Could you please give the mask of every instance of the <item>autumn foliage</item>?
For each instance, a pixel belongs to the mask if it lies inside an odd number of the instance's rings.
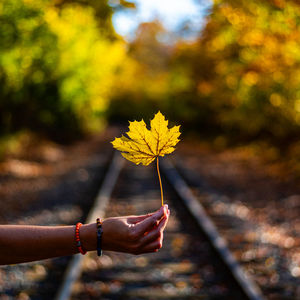
[[[177,119],[184,123],[185,128],[206,136],[223,136],[225,140],[238,142],[243,141],[264,140],[277,145],[285,145],[296,142],[300,132],[299,81],[300,46],[298,42],[300,33],[298,22],[300,15],[300,5],[295,1],[236,1],[224,0],[215,2],[206,18],[206,25],[194,41],[179,41],[162,49],[161,37],[168,35],[156,22],[141,25],[136,38],[131,44],[129,56],[139,63],[131,72],[134,76],[129,76],[128,69],[124,70],[124,75],[111,104],[111,113],[114,118],[123,116],[125,120],[129,116],[137,117],[135,112],[146,114],[161,108],[173,119]],[[149,49],[151,49],[151,57],[145,54]]]
[[[299,92],[300,82],[299,72],[300,54],[300,44],[298,43],[300,36],[298,21],[300,14],[300,5],[293,1],[216,1],[202,35],[197,44],[184,50],[180,55],[182,57],[190,52],[194,58],[192,62],[188,56],[190,66],[196,62],[192,69],[200,101],[209,102],[209,106],[214,112],[214,119],[228,131],[233,130],[237,133],[251,137],[263,136],[281,140],[294,137],[299,130],[300,122]]]
[[[124,136],[115,139],[112,143],[116,149],[122,152],[122,156],[136,164],[142,164],[146,166],[153,162],[157,157],[172,153],[175,149],[174,147],[179,141],[178,137],[180,136],[179,126],[175,126],[169,129],[168,126],[168,122],[162,114],[161,112],[158,112],[150,122],[150,130],[148,129],[144,120],[131,122],[129,126],[129,131],[125,134],[129,137]]]
[[[27,129],[58,139],[63,140],[70,136],[77,136],[81,133],[102,128],[105,121],[105,112],[108,106],[116,76],[116,71],[126,56],[125,46],[123,41],[117,38],[111,23],[112,9],[104,0],[97,1],[97,5],[92,1],[85,1],[81,4],[76,1],[54,1],[40,0],[34,1],[12,0],[3,0],[0,4],[0,136],[10,134]]]
[[[168,117],[183,124],[185,134],[190,130],[203,137],[208,136],[219,141],[221,136],[222,143],[264,140],[280,148],[291,149],[296,156],[300,147],[298,139],[300,130],[300,32],[299,28],[300,4],[296,1],[273,0],[251,1],[220,0],[214,1],[206,16],[206,21],[202,31],[193,33],[193,39],[185,40],[167,31],[158,20],[140,25],[133,39],[127,42],[115,33],[112,24],[112,15],[116,10],[134,8],[130,1],[115,1],[111,3],[106,0],[92,1],[46,1],[5,0],[0,3],[0,136],[11,134],[24,129],[30,129],[63,140],[69,135],[74,136],[103,128],[107,121],[124,121],[150,117],[159,110],[163,111]]]
[[[159,156],[164,156],[173,152],[176,149],[174,148],[179,141],[178,137],[180,136],[179,126],[174,126],[169,129],[168,126],[168,122],[160,111],[159,111],[150,122],[150,130],[148,129],[144,120],[131,122],[129,126],[129,131],[125,134],[129,137],[123,136],[120,138],[115,138],[112,143],[113,147],[122,152],[122,156],[128,160],[136,164],[148,165],[156,159],[157,161],[157,171],[158,173],[161,191],[161,201],[163,206],[163,196],[161,179],[159,169]]]

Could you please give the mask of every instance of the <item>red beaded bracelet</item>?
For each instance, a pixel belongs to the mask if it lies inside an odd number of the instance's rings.
[[[96,220],[97,226],[97,255],[100,256],[102,255],[102,232],[103,234],[102,227],[102,220],[101,218],[97,218]]]
[[[75,231],[75,235],[76,245],[78,250],[82,255],[86,254],[86,250],[83,249],[80,239],[79,230],[82,225],[83,224],[79,222],[76,224]]]

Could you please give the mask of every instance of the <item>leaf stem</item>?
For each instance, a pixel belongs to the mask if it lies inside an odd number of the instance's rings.
[[[159,159],[157,155],[157,171],[160,185],[161,197],[161,203],[163,207],[163,191],[161,179],[159,168]]]

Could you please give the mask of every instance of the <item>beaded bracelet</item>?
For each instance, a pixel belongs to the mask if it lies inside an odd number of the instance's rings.
[[[75,231],[75,235],[76,245],[78,250],[82,255],[86,254],[86,250],[83,249],[82,244],[80,240],[79,230],[82,225],[83,224],[79,222],[76,224]]]
[[[99,218],[98,217],[96,221],[97,225],[97,255],[100,256],[102,255],[102,232],[103,234],[102,227],[102,219]]]

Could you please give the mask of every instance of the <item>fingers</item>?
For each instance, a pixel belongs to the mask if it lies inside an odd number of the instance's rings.
[[[161,248],[163,239],[163,231],[165,228],[168,221],[170,212],[167,205],[163,206],[157,211],[148,215],[128,217],[127,221],[130,229],[127,241],[128,243],[129,252],[133,254],[139,254],[152,252],[156,251]]]
[[[143,249],[140,254],[142,253],[146,253],[157,252],[162,246],[162,241],[158,240],[156,240],[151,243],[146,245]]]
[[[168,211],[168,213],[164,218],[160,224],[159,229],[162,233],[163,232],[168,222],[170,213]]]
[[[159,225],[157,229],[153,230],[145,237],[144,245],[145,246],[141,247],[141,253],[147,253],[156,252],[162,247],[163,241],[163,231],[168,221],[169,215],[169,211],[168,213],[163,219]]]
[[[168,209],[167,205],[163,205],[159,210],[148,217],[147,217],[142,221],[141,222],[136,224],[136,231],[138,235],[143,234],[151,230],[154,226],[158,226],[163,216],[167,214],[168,210]]]
[[[130,224],[134,224],[138,223],[151,216],[158,212],[159,210],[163,208],[165,211],[166,214],[168,211],[168,205],[165,205],[163,206],[156,212],[149,213],[144,215],[136,216],[129,216],[127,219],[128,223]]]
[[[102,248],[106,250],[138,254],[152,252],[161,247],[163,236],[163,231],[167,223],[169,216],[169,212],[166,205],[157,211],[148,215],[136,216],[118,217],[108,218],[104,220],[102,225],[104,233],[102,237]]]
[[[147,214],[138,216],[134,216],[128,217],[128,219],[127,220],[129,224],[135,224],[140,222],[149,217],[153,215],[155,213],[149,213]]]
[[[156,240],[162,240],[163,238],[163,231],[167,224],[169,216],[169,214],[165,216],[164,216],[160,223],[159,223],[158,227],[153,229],[145,235],[143,237],[141,240],[141,245],[142,247]]]

